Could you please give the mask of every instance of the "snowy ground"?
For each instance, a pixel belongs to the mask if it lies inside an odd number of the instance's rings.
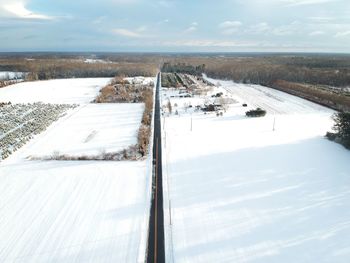
[[[124,79],[128,81],[128,82],[132,84],[136,84],[149,85],[154,83],[155,81],[156,80],[152,77],[148,77],[138,76],[136,77],[128,77]]]
[[[338,262],[349,262],[350,254],[350,153],[341,146],[324,139],[324,135],[332,126],[331,116],[333,111],[287,94],[259,86],[238,85],[231,82],[220,81],[221,89],[225,89],[238,103],[231,105],[230,109],[222,118],[210,113],[206,115],[189,109],[185,112],[180,105],[191,103],[191,99],[171,99],[172,104],[178,104],[179,116],[163,117],[164,133],[163,167],[165,190],[166,254],[169,262]],[[240,105],[244,102],[248,103],[248,109],[260,106],[267,109],[268,113],[264,118],[247,118],[243,115],[247,109]],[[167,104],[167,94],[163,91],[163,104]],[[197,104],[205,98],[195,98],[193,104]]]
[[[280,91],[272,89],[257,85],[251,85],[234,83],[231,81],[219,81],[220,88],[225,90],[228,92],[241,103],[247,103],[250,108],[255,108],[259,107],[265,109],[268,113],[277,114],[292,114],[299,113],[303,114],[310,113],[314,113],[329,112],[329,110],[324,107],[305,100],[295,96],[286,96],[286,94]],[[210,78],[204,78],[209,81],[216,84],[218,81]]]
[[[113,63],[113,62],[100,59],[85,59],[84,62],[85,63],[91,64],[100,63],[106,64],[109,63]]]
[[[71,156],[88,155],[97,155],[103,152],[117,152],[137,143],[137,132],[140,125],[144,106],[143,104],[87,104],[75,110],[70,115],[65,117],[51,127],[49,131],[40,135],[40,139],[32,142],[21,153],[16,155],[16,157],[21,156],[25,158],[29,156],[49,156],[55,153],[73,155]]]
[[[25,83],[0,89],[0,101],[25,102],[40,101],[55,103],[77,103],[81,105],[53,124],[46,130],[0,164],[0,262],[144,262],[146,251],[150,202],[151,180],[151,159],[130,162],[100,161],[30,161],[25,158],[31,155],[41,156],[55,152],[73,154],[87,154],[118,150],[135,143],[138,128],[140,124],[144,106],[140,104],[88,104],[97,94],[101,87],[111,79],[74,79],[72,80],[59,80]]]
[[[0,100],[5,102],[10,101],[13,103],[27,103],[36,102],[69,104],[78,103],[76,104],[88,103],[94,99],[99,92],[99,90],[109,82],[111,78],[89,78],[85,79],[65,79],[41,81],[29,82],[24,82],[5,87],[0,89]]]
[[[27,161],[14,164],[1,165],[0,174],[0,263],[25,262],[143,262],[145,251],[149,202],[148,193],[150,188],[146,162],[59,162],[55,161],[45,162]]]

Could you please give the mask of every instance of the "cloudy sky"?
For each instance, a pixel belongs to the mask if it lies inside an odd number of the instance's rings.
[[[0,0],[0,51],[157,51],[223,51],[227,52],[236,51],[317,52],[343,52],[350,53],[350,0],[159,0]]]

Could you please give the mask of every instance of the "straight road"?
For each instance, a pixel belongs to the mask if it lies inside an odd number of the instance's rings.
[[[160,93],[161,79],[160,81],[161,74],[159,73],[157,77],[156,91],[155,98],[154,121],[153,160],[152,194],[149,228],[148,242],[147,257],[147,263],[164,263],[165,261],[164,230],[164,222],[163,199],[162,174],[161,129],[160,110],[159,91]]]

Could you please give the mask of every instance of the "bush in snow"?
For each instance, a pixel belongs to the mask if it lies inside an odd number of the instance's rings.
[[[350,112],[339,112],[332,117],[335,122],[333,129],[335,133],[328,132],[326,135],[327,138],[333,141],[340,143],[346,147],[346,148],[350,149]]]
[[[246,116],[249,117],[262,117],[266,115],[266,111],[260,108],[256,108],[258,109],[248,111],[246,112]]]
[[[172,111],[172,106],[170,100],[169,100],[167,104],[168,111],[171,115]]]

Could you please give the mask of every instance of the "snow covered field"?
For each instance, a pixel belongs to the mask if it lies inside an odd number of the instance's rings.
[[[0,100],[5,102],[10,101],[13,103],[29,103],[36,102],[69,104],[78,103],[76,104],[88,103],[94,99],[99,92],[99,90],[109,82],[111,78],[88,78],[86,79],[63,79],[29,82],[24,82],[5,87],[0,89]]]
[[[44,262],[143,262],[145,251],[149,202],[148,193],[150,188],[146,162],[67,162],[51,161],[47,162],[28,161],[0,166],[0,263],[21,262],[31,262],[35,263]]]
[[[97,155],[103,152],[117,152],[137,143],[137,132],[140,125],[144,106],[143,104],[133,104],[88,104],[75,110],[72,114],[62,119],[51,127],[49,131],[40,135],[40,140],[33,141],[15,157],[21,156],[25,158],[29,156],[49,156],[55,153],[73,155],[71,156],[88,155]]]
[[[163,159],[167,260],[171,262],[308,262],[349,262],[350,254],[350,153],[341,146],[324,139],[324,134],[331,129],[333,111],[287,94],[259,86],[252,86],[220,81],[221,89],[225,89],[238,103],[231,105],[230,110],[221,117],[211,114],[205,114],[188,109],[187,113],[179,108],[185,99],[187,104],[193,99],[171,98],[172,105],[178,104],[179,116],[164,117]],[[246,118],[244,112],[258,106],[265,108],[268,113],[265,118]],[[162,91],[163,104],[167,103],[166,91]],[[194,98],[193,106],[199,103],[198,98]],[[248,103],[248,109],[241,106],[243,102]]]
[[[33,102],[38,100],[48,103],[79,103],[81,106],[72,110],[8,158],[0,163],[0,262],[144,262],[146,251],[150,202],[151,180],[151,159],[139,161],[30,161],[26,158],[31,155],[40,156],[57,152],[64,154],[94,154],[103,151],[116,151],[135,143],[144,107],[142,104],[88,104],[110,79],[75,79],[71,80],[58,80],[24,83],[0,89],[0,101],[25,102]]]

